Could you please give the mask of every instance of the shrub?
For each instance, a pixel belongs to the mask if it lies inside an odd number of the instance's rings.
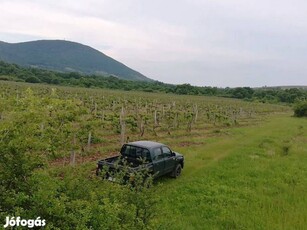
[[[33,76],[29,76],[31,77],[27,77],[25,80],[26,82],[31,83],[39,83],[40,81],[37,77]]]
[[[307,117],[307,101],[303,101],[299,103],[295,106],[294,111],[294,115],[297,117]]]
[[[12,79],[8,76],[2,75],[0,76],[0,80],[7,81],[11,80]]]

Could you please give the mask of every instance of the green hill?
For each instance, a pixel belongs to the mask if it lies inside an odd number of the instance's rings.
[[[61,40],[40,40],[38,41],[34,41],[18,43],[12,43],[0,42],[0,60],[25,66],[28,66],[64,72],[77,72],[85,74],[106,75],[113,75],[126,80],[131,80],[152,81],[140,73],[109,57],[101,52],[90,47],[79,43]]]

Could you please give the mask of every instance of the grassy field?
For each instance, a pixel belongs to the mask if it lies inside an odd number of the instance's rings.
[[[6,210],[3,215],[10,214],[12,204],[16,206],[15,211],[26,215],[41,215],[44,212],[51,229],[71,229],[72,226],[88,230],[94,223],[103,229],[113,229],[110,227],[116,221],[115,229],[136,227],[135,221],[129,222],[129,218],[137,218],[128,211],[137,205],[127,202],[124,194],[128,191],[104,182],[94,176],[96,160],[118,153],[122,141],[145,139],[167,143],[174,150],[185,155],[185,167],[182,176],[175,180],[167,177],[159,178],[149,192],[157,197],[156,210],[150,226],[153,229],[307,229],[307,118],[294,118],[290,107],[283,105],[263,104],[225,98],[101,90],[0,82],[0,154],[8,160],[0,161],[1,178],[7,181],[7,185],[0,184],[7,195],[4,208],[0,205],[0,210]],[[30,175],[26,177],[15,171],[16,162],[23,160],[25,167],[20,170]],[[35,189],[28,188],[29,180],[36,186],[35,178],[45,178]],[[122,218],[131,214],[133,217],[127,217],[128,226]],[[33,192],[42,200],[33,200]],[[12,181],[21,187],[11,188]],[[37,167],[30,164],[39,159]],[[97,210],[101,211],[100,219],[97,218]],[[93,209],[92,203],[100,204]],[[67,221],[66,216],[69,214],[71,219]],[[26,210],[32,204],[34,208]],[[22,191],[22,196],[15,195]],[[13,170],[8,173],[4,169]]]
[[[186,137],[186,141],[198,143],[202,141],[203,145],[193,144],[183,147],[178,146],[176,149],[184,154],[186,159],[186,165],[182,176],[179,180],[163,179],[159,181],[163,184],[162,190],[156,192],[161,194],[161,212],[158,216],[158,221],[161,225],[160,229],[306,229],[307,221],[307,119],[292,118],[289,114],[272,116],[262,123],[248,127],[228,129],[222,129],[219,135],[206,138],[202,137],[190,139]]]

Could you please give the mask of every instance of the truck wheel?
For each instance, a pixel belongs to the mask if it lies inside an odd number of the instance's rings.
[[[172,177],[175,178],[179,177],[181,175],[181,171],[182,169],[181,164],[178,164],[174,169],[172,173]]]

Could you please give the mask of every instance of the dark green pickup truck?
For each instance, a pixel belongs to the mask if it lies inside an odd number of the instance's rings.
[[[107,168],[107,179],[113,180],[112,176],[112,172],[119,170],[123,167],[123,162],[127,162],[128,168],[130,173],[131,173],[146,169],[146,170],[156,178],[168,174],[175,178],[179,177],[184,166],[184,159],[183,155],[173,151],[167,146],[163,144],[155,142],[149,141],[137,141],[135,142],[131,142],[123,145],[120,152],[119,156],[112,157],[98,161],[96,173],[98,176],[103,168]]]

